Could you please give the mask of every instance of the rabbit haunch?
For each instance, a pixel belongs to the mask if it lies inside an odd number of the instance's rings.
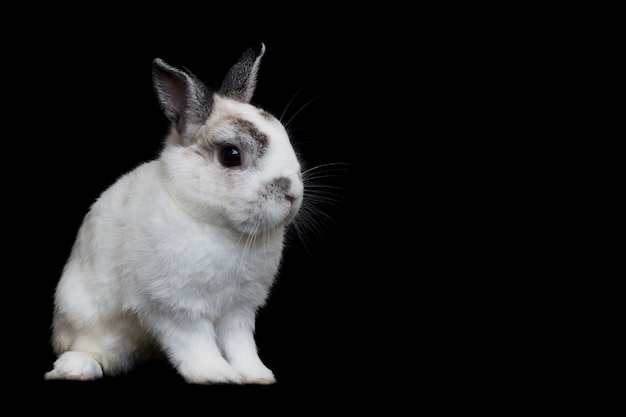
[[[226,75],[219,91],[212,92],[190,72],[170,66],[158,59],[154,61],[153,81],[162,109],[172,125],[159,158],[142,164],[119,179],[96,200],[85,217],[56,289],[52,330],[52,345],[58,358],[44,378],[90,380],[127,373],[137,361],[163,354],[188,383],[247,383],[266,384],[276,382],[273,373],[261,362],[254,339],[255,317],[258,310],[266,301],[280,266],[286,228],[298,215],[304,193],[299,162],[283,125],[271,115],[249,103],[256,84],[256,74],[265,46],[247,50]]]

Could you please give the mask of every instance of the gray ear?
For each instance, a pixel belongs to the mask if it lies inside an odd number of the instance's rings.
[[[247,103],[250,102],[255,91],[257,75],[261,59],[265,52],[265,46],[262,42],[260,45],[250,48],[242,54],[238,61],[232,66],[226,75],[219,90],[219,94],[232,99]]]
[[[159,58],[153,60],[152,70],[154,87],[162,110],[166,116],[174,125],[181,136],[185,137],[204,122],[210,113],[213,101],[212,95],[207,87],[189,71],[172,67]]]

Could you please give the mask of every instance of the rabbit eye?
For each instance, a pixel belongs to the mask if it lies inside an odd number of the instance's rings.
[[[232,167],[241,165],[241,153],[236,147],[228,146],[223,148],[222,148],[219,155],[219,159],[221,164],[227,167]]]

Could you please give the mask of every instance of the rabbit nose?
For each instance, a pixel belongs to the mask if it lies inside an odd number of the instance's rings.
[[[272,183],[271,187],[278,193],[283,195],[288,201],[292,202],[298,200],[302,195],[302,191],[300,187],[294,186],[298,184],[291,181],[293,180],[286,177],[280,177],[275,179]]]
[[[278,177],[269,183],[267,188],[270,193],[276,196],[288,196],[292,194],[291,185],[291,179],[284,177]]]
[[[280,178],[276,178],[273,182],[273,186],[276,189],[285,193],[289,192],[291,186],[291,182],[289,178],[285,177],[278,177]]]

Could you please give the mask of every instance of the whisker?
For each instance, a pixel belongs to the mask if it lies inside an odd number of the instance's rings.
[[[301,172],[304,188],[304,198],[300,211],[287,230],[286,238],[290,240],[297,240],[308,254],[312,255],[316,248],[315,242],[319,240],[325,240],[331,237],[337,229],[340,217],[337,210],[342,210],[349,201],[346,185],[342,186],[348,178],[347,174],[351,168],[348,162],[329,162],[308,166],[306,159],[307,152],[302,152],[297,155],[304,155]],[[292,128],[290,126],[299,115],[313,103],[325,94],[320,94],[307,101],[291,115],[287,121],[283,121],[306,86],[306,84],[297,90],[285,107],[279,119],[290,132],[304,129],[296,127]],[[294,148],[299,148],[319,145],[319,141],[311,140],[294,140]]]
[[[322,239],[327,237],[330,230],[328,227],[329,222],[334,222],[333,218],[318,207],[314,205],[307,205],[302,207],[302,212],[298,219],[293,224],[295,232],[303,246],[309,255],[312,255],[314,246],[311,238],[314,236],[319,239]]]
[[[284,115],[285,117],[286,112],[292,103],[298,95],[304,88],[306,85],[306,83],[305,83],[296,91],[292,97],[288,102],[280,116],[279,119],[282,122]]]
[[[303,174],[303,178],[304,178],[309,181],[316,180],[326,179],[331,178],[340,178],[344,177],[337,172],[333,173],[320,172],[318,173],[309,173]]]
[[[314,97],[307,102],[296,111],[289,119],[286,123],[284,123],[285,128],[287,128],[293,119],[305,108],[314,101],[321,97],[323,95],[319,95],[315,97]]]
[[[330,163],[319,164],[311,167],[305,170],[305,172],[315,171],[319,171],[319,170],[338,167],[342,167],[346,168],[350,166],[350,164],[346,162],[328,162]]]
[[[333,195],[325,194],[319,193],[321,194],[314,194],[308,195],[308,198],[314,197],[316,203],[325,203],[331,205],[335,207],[341,207],[345,203],[345,199],[342,199],[343,195],[338,192]]]
[[[350,171],[350,164],[346,162],[329,162],[312,166],[301,171],[304,184],[304,200],[299,214],[291,225],[292,235],[299,240],[305,250],[309,255],[313,254],[315,247],[314,241],[329,239],[334,233],[335,227],[339,227],[337,214],[336,210],[342,210],[349,201],[347,191],[348,187],[341,184],[349,178],[346,174]],[[338,184],[335,180],[339,180]]]

